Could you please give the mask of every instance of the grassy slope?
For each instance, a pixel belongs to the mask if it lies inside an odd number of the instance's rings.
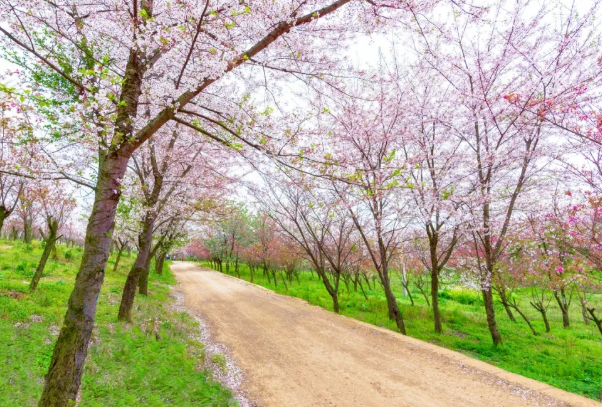
[[[444,335],[434,334],[432,314],[418,291],[412,292],[416,305],[412,307],[408,298],[402,297],[400,282],[394,281],[393,287],[405,319],[409,335],[435,344],[459,351],[475,358],[483,360],[507,370],[544,382],[565,390],[599,400],[602,396],[602,338],[593,324],[587,326],[583,323],[577,298],[571,305],[571,328],[563,329],[560,311],[555,303],[550,304],[549,315],[552,331],[547,335],[541,317],[529,304],[528,293],[521,293],[526,296],[520,303],[523,310],[532,321],[539,336],[533,336],[524,321],[515,313],[518,323],[511,322],[500,304],[496,309],[499,328],[505,341],[503,345],[497,348],[492,347],[484,311],[480,298],[476,292],[455,290],[446,291],[440,301],[444,326]],[[366,290],[367,301],[359,290],[348,293],[341,281],[341,313],[369,323],[394,330],[396,325],[387,318],[387,309],[385,295],[377,284],[376,290]],[[282,294],[298,297],[332,311],[332,302],[327,292],[316,276],[306,272],[300,273],[300,283],[293,281],[286,289],[280,278],[276,287],[259,272],[255,276],[254,282]],[[241,265],[241,278],[250,281],[250,273],[247,265]]]
[[[203,367],[204,353],[203,345],[191,338],[198,327],[197,323],[185,313],[174,310],[169,292],[175,281],[167,267],[162,277],[151,273],[149,298],[138,296],[136,300],[134,324],[126,325],[115,322],[122,288],[126,278],[128,267],[133,261],[133,256],[124,258],[118,272],[112,273],[114,258],[109,261],[109,267],[100,297],[95,330],[83,380],[81,406],[217,406],[230,406],[235,404],[228,390],[210,379],[210,372]],[[39,241],[30,245],[0,240],[0,350],[0,406],[35,406],[42,388],[44,374],[47,370],[77,270],[81,249],[69,249],[73,262],[65,260],[69,255],[65,247],[59,247],[59,261],[48,261],[45,274],[36,292],[29,293],[28,284],[41,253]],[[154,335],[155,317],[158,325],[159,341]],[[9,249],[1,247],[15,244]]]

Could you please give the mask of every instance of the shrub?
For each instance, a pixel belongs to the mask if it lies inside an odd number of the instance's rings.
[[[71,250],[67,250],[64,255],[66,260],[72,260],[73,258],[73,252]]]
[[[462,288],[453,288],[449,289],[445,289],[439,293],[439,297],[455,301],[461,304],[468,305],[473,305],[482,304],[482,299],[478,292],[475,290],[466,289]]]

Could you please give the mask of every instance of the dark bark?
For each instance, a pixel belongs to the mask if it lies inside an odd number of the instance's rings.
[[[119,263],[124,249],[123,245],[119,247],[118,252],[115,263],[113,269],[113,273],[115,273],[118,268]]]
[[[129,156],[114,153],[107,155],[100,152],[98,179],[94,204],[89,218],[81,263],[76,278],[75,285],[70,297],[67,310],[61,330],[53,352],[43,391],[38,407],[64,407],[75,402],[81,382],[87,350],[94,325],[97,301],[104,278],[114,224],[115,213],[120,197],[121,181],[125,173]]]
[[[396,300],[395,296],[392,291],[390,287],[390,283],[387,271],[383,270],[385,276],[382,280],[382,282],[386,297],[387,301],[388,307],[389,318],[395,321],[397,327],[402,334],[406,336],[406,330],[404,320]]]
[[[546,333],[549,333],[551,329],[550,328],[549,322],[547,316],[547,307],[544,306],[543,302],[540,302],[535,301],[530,303],[542,316],[542,318],[544,322],[546,330]]]
[[[533,335],[536,336],[538,335],[534,328],[533,328],[532,324],[525,314],[521,311],[515,299],[514,298],[513,302],[508,302],[508,306],[511,307],[516,310],[523,319],[527,324],[532,332]]]
[[[482,293],[487,319],[488,327],[490,331],[494,345],[496,346],[502,344],[502,339],[498,329],[495,317],[494,303],[493,296],[491,288],[482,289]]]
[[[153,256],[149,254],[146,259],[146,260],[143,271],[140,276],[138,284],[138,290],[139,294],[147,296],[148,294],[148,281],[150,270],[150,263]]]
[[[500,297],[500,300],[506,311],[508,316],[511,321],[516,322],[516,320],[511,310],[511,306],[513,308],[510,303],[506,294],[506,289],[503,287],[499,287],[499,289],[497,290]]]
[[[47,218],[48,230],[48,234],[45,239],[45,245],[44,250],[29,287],[30,291],[35,291],[42,276],[48,259],[54,247],[57,240],[58,226],[58,220],[52,217]]]
[[[142,229],[138,237],[138,252],[134,263],[127,277],[123,292],[117,319],[131,322],[131,312],[134,303],[136,290],[141,276],[144,274],[147,266],[152,244],[152,236],[154,221],[153,213],[147,212],[144,219]]]
[[[564,288],[559,290],[555,290],[553,293],[561,311],[563,319],[563,327],[567,329],[570,325],[569,312],[570,300],[567,300]]]
[[[164,263],[167,253],[163,251],[160,251],[155,260],[155,272],[160,275],[162,275],[164,264]]]
[[[598,328],[601,335],[602,335],[602,319],[596,316],[595,310],[592,306],[592,308],[587,308],[587,309],[591,316],[591,321],[592,319]]]
[[[3,225],[5,220],[10,214],[4,205],[0,205],[0,232],[2,232]]]
[[[439,273],[435,271],[436,272],[431,272],[431,295],[434,325],[435,332],[441,334],[442,332],[442,326],[441,317],[440,313],[438,300],[439,282]]]

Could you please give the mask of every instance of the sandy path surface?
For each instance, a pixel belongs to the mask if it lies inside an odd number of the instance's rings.
[[[243,389],[252,400],[251,405],[266,407],[325,406],[387,406],[443,406],[447,407],[462,406],[602,406],[602,404],[505,371],[449,350],[323,310],[298,299],[279,295],[261,287],[187,263],[176,262],[172,267],[184,293],[186,307],[203,319],[210,329],[212,338],[228,347],[231,356],[244,372]]]

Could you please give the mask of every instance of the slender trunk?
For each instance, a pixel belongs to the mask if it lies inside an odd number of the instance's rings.
[[[281,275],[281,278],[285,287],[286,291],[288,291],[288,287],[286,281],[284,277],[284,271]],[[274,276],[274,279],[276,279],[276,276]]]
[[[362,285],[361,281],[358,278],[358,283],[362,293],[366,301],[368,301],[368,298],[366,294]]]
[[[435,266],[431,272],[431,299],[433,312],[434,326],[435,332],[441,334],[442,332],[442,326],[441,317],[440,313],[438,300],[439,282],[439,274],[437,270],[438,265],[436,269]]]
[[[504,307],[509,318],[512,322],[516,322],[516,320],[511,310],[511,308],[506,295],[506,290],[502,287],[498,290],[500,297],[501,302]]]
[[[508,304],[513,308],[515,309],[527,324],[529,327],[533,335],[536,336],[538,335],[534,328],[533,328],[532,324],[525,314],[519,309],[517,304]]]
[[[29,287],[30,291],[35,291],[44,271],[47,261],[55,245],[58,229],[58,220],[50,218],[48,221],[49,230],[48,235],[45,241],[46,243],[42,256],[36,270]]]
[[[502,339],[498,329],[495,317],[494,302],[491,287],[486,289],[482,289],[482,293],[486,312],[488,327],[490,331],[494,345],[496,346],[502,344]]]
[[[32,224],[31,220],[29,216],[25,215],[23,218],[24,227],[23,234],[23,240],[24,242],[29,244],[32,240]]]
[[[113,269],[113,273],[115,273],[117,271],[120,260],[123,252],[124,248],[122,245],[119,249]]]
[[[563,326],[564,328],[568,328],[570,326],[570,322],[568,310],[569,307],[567,301],[566,302],[566,297],[563,289],[559,291],[554,291],[554,296],[561,310],[562,315],[563,319]]]
[[[591,316],[591,318],[599,329],[601,336],[602,334],[602,319],[597,317],[597,316],[595,313],[595,309],[593,308],[589,308],[587,309]]]
[[[118,320],[131,321],[131,312],[135,297],[136,289],[138,285],[140,277],[145,271],[146,264],[150,253],[152,241],[152,234],[154,218],[148,211],[144,218],[143,226],[138,238],[139,242],[139,247],[135,261],[127,277],[118,314]]]
[[[108,257],[116,210],[120,198],[121,182],[125,173],[129,156],[113,154],[106,156],[100,153],[99,168],[94,204],[89,218],[84,245],[82,258],[74,287],[68,302],[68,306],[58,339],[55,345],[48,372],[45,378],[45,383],[38,407],[63,407],[75,402],[81,382],[88,347],[94,324],[97,301],[103,281]]]
[[[546,333],[549,333],[551,329],[550,328],[549,322],[547,316],[547,312],[544,310],[539,312],[541,313],[545,325],[546,331]]]
[[[590,319],[588,315],[588,310],[587,310],[585,298],[580,298],[581,307],[582,317],[584,321],[585,325],[590,325]]]
[[[249,266],[251,267],[249,267],[250,271],[250,282],[253,283],[254,281],[254,267]]]

